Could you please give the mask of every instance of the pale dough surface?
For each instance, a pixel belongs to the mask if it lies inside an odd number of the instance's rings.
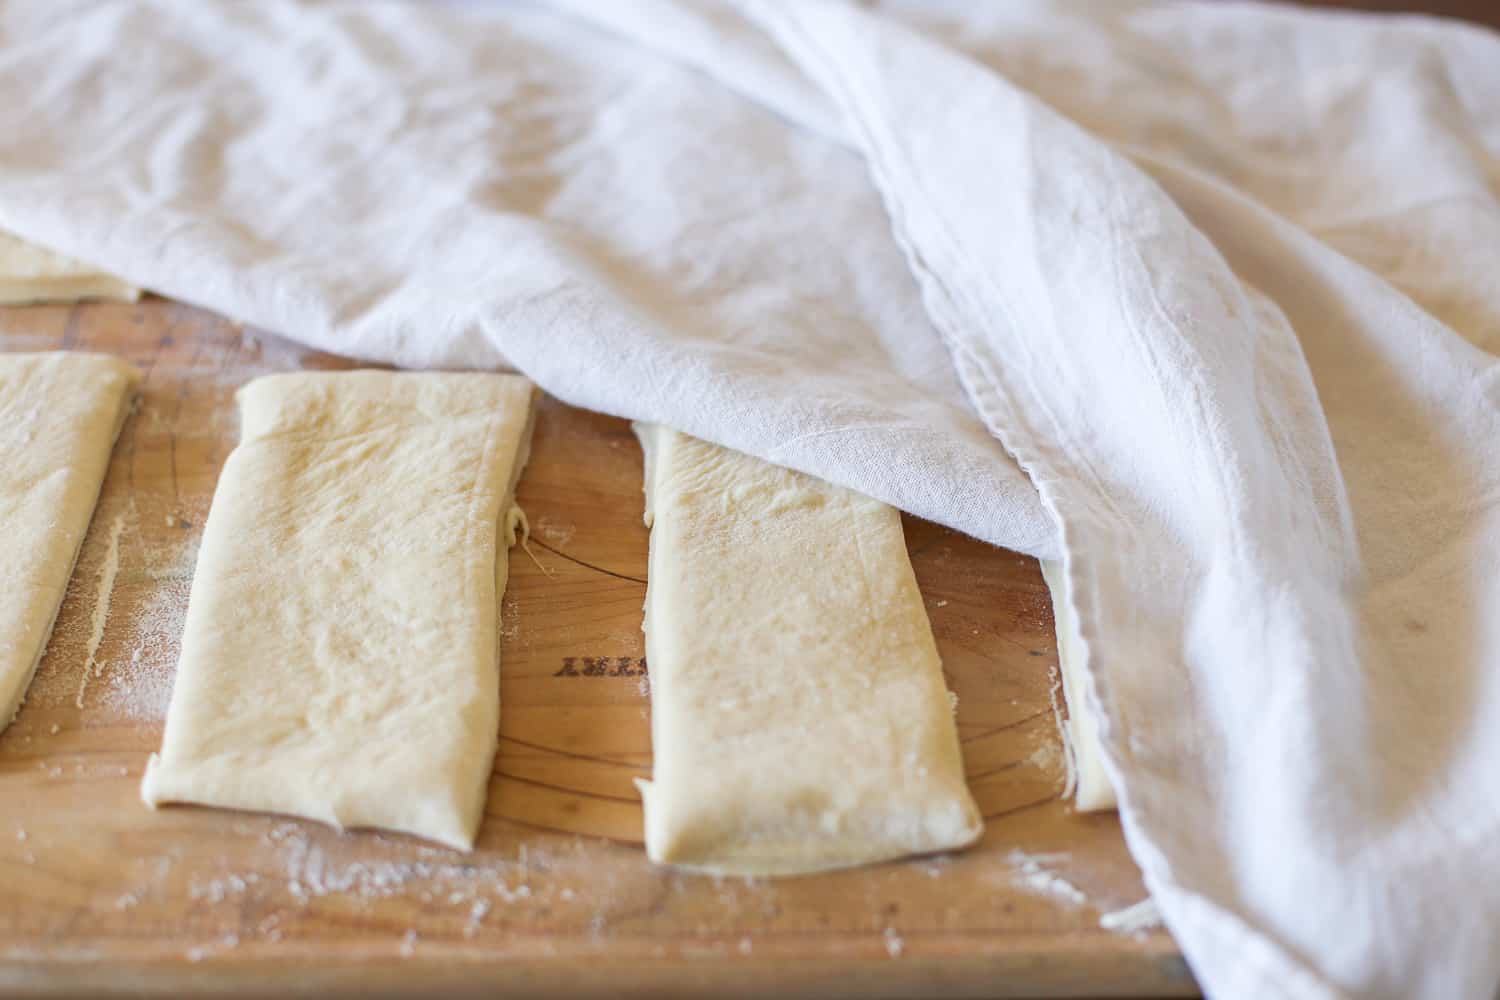
[[[113,444],[130,408],[138,376],[131,366],[115,358],[94,354],[59,352],[0,354],[0,523],[4,530],[0,537],[0,730],[13,721],[41,659],[105,477]]]
[[[52,302],[74,302],[87,299],[135,301],[141,296],[139,289],[120,279],[99,271],[82,262],[25,241],[0,231],[0,306]]]
[[[1042,560],[1040,566],[1052,600],[1059,655],[1059,666],[1068,713],[1065,729],[1075,804],[1080,811],[1104,811],[1116,808],[1116,796],[1103,766],[1095,706],[1089,701],[1084,651],[1071,603],[1068,599],[1062,562]]]
[[[298,815],[342,827],[376,827],[407,832],[463,849],[472,847],[480,824],[497,738],[499,709],[498,612],[507,572],[507,538],[514,487],[528,450],[534,387],[520,375],[367,372],[275,374],[240,389],[241,441],[225,464],[205,527],[161,752],[149,762],[141,793],[147,803],[185,802]]]
[[[651,782],[642,782],[648,854],[654,860],[718,873],[756,875],[805,873],[966,846],[980,835],[983,823],[966,785],[951,704],[931,628],[912,572],[897,510],[853,492],[657,426],[636,425],[646,456],[647,522],[651,527],[645,630],[651,684],[654,770]]]

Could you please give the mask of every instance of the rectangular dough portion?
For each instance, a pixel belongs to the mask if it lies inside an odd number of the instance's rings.
[[[0,354],[0,526],[0,563],[4,585],[0,587],[0,731],[15,718],[42,657],[105,478],[113,445],[130,409],[139,376],[131,366],[115,358],[96,354],[58,352]]]
[[[635,425],[646,456],[646,519],[651,528],[645,631],[652,695],[654,778],[642,783],[647,850],[652,860],[724,874],[785,875],[837,868],[965,846],[981,835],[982,823],[964,779],[959,743],[937,649],[909,561],[898,511],[851,491],[657,426]]]
[[[74,302],[87,299],[111,300],[132,302],[139,299],[141,289],[76,260],[22,240],[0,231],[0,306],[54,302]]]
[[[1069,763],[1070,792],[1074,794],[1075,807],[1081,811],[1108,811],[1117,808],[1115,792],[1104,769],[1095,708],[1087,697],[1088,685],[1083,644],[1067,592],[1064,568],[1060,561],[1042,560],[1040,566],[1052,601],[1064,697],[1068,708],[1068,718],[1063,730]]]
[[[499,706],[498,609],[506,578],[514,488],[528,451],[534,386],[521,375],[365,372],[274,374],[240,389],[241,440],[223,470],[204,531],[162,749],[148,764],[141,794],[148,804],[185,802],[298,815],[342,827],[375,827],[407,832],[466,850],[474,845],[497,741]]]

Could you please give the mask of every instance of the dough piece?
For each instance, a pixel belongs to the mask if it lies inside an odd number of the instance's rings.
[[[133,302],[139,299],[139,289],[119,279],[99,271],[81,262],[0,232],[0,305],[12,305],[55,302],[74,302],[87,299],[100,299]]]
[[[61,353],[0,354],[0,525],[4,526],[0,555],[4,585],[0,587],[0,731],[15,718],[44,652],[105,477],[112,447],[129,411],[139,375],[128,364],[103,354]]]
[[[1086,696],[1087,687],[1082,642],[1070,602],[1067,598],[1064,571],[1061,562],[1042,560],[1040,566],[1052,599],[1059,654],[1059,667],[1069,716],[1063,730],[1070,762],[1070,775],[1075,795],[1075,807],[1081,811],[1105,811],[1117,808],[1115,794],[1103,767],[1095,709]]]
[[[189,604],[179,665],[160,753],[149,762],[141,793],[148,804],[183,802],[292,814],[343,827],[382,827],[469,850],[479,829],[496,744],[499,712],[498,609],[507,573],[514,489],[529,446],[533,385],[520,375],[365,372],[280,374],[258,379],[239,390],[242,440],[225,464],[207,521]]]
[[[654,774],[642,783],[647,851],[653,860],[722,874],[783,875],[831,869],[965,846],[981,835],[982,821],[966,786],[951,704],[925,609],[909,562],[898,512],[856,493],[654,425],[635,426],[646,456],[646,520],[652,528],[644,630],[652,685]]]

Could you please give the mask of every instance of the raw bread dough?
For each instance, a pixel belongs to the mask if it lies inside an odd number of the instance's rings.
[[[1064,729],[1076,808],[1082,811],[1102,811],[1116,808],[1115,792],[1103,767],[1095,708],[1088,698],[1083,648],[1072,606],[1066,594],[1066,583],[1062,563],[1043,559],[1041,569],[1052,599],[1059,654],[1059,665],[1069,716]]]
[[[652,697],[654,773],[643,783],[647,851],[653,860],[719,873],[757,875],[805,873],[960,847],[978,838],[983,824],[965,783],[956,729],[935,643],[908,557],[899,516],[895,509],[843,488],[654,425],[635,426],[646,456],[646,519],[651,531],[645,628]]]
[[[299,815],[343,827],[378,827],[407,832],[463,849],[471,848],[480,824],[497,739],[499,708],[498,608],[506,577],[514,486],[527,455],[534,388],[521,375],[365,372],[280,374],[255,380],[239,391],[242,440],[226,462],[205,527],[162,749],[149,763],[141,792],[146,803],[186,802]]]
[[[0,552],[0,731],[14,719],[44,651],[107,471],[112,446],[129,411],[138,375],[128,364],[105,355],[61,352],[0,355],[0,525],[4,526]]]
[[[0,306],[52,302],[75,302],[88,298],[136,302],[140,295],[139,289],[119,279],[99,271],[81,262],[0,232]]]

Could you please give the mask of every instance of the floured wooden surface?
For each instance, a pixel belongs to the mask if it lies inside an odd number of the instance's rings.
[[[24,708],[0,743],[0,988],[51,991],[148,986],[262,993],[270,989],[449,989],[629,993],[782,991],[794,994],[957,995],[1192,991],[1192,981],[1168,934],[1119,913],[1145,896],[1114,817],[1078,815],[1059,799],[1065,772],[1051,703],[1057,661],[1048,598],[1035,562],[908,518],[911,556],[954,692],[968,778],[988,824],[983,842],[968,853],[784,881],[717,880],[656,869],[644,859],[636,778],[650,772],[649,710],[640,621],[648,536],[641,523],[640,454],[626,423],[542,400],[532,458],[520,486],[536,562],[515,551],[503,611],[501,743],[478,849],[467,855],[380,833],[341,833],[285,818],[182,808],[147,811],[137,793],[145,756],[159,745],[199,536],[220,465],[237,438],[232,393],[253,375],[349,364],[266,338],[244,338],[222,318],[154,298],[140,304],[0,309],[0,350],[92,349],[121,354],[146,374],[141,406],[125,427],[50,648]]]

